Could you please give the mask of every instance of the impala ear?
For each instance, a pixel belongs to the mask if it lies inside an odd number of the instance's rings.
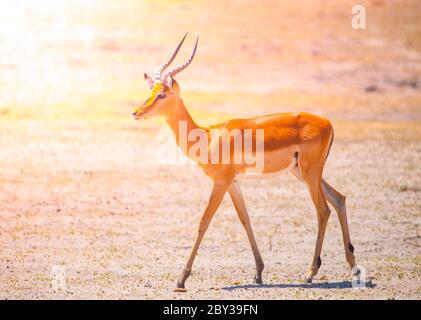
[[[177,93],[181,92],[180,91],[180,88],[176,80],[174,79],[172,79],[172,81],[171,90]]]
[[[152,78],[146,73],[144,73],[144,77],[148,84],[151,90],[153,88],[154,84],[154,82]]]

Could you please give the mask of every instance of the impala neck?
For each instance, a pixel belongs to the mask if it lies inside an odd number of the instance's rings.
[[[190,115],[183,102],[180,98],[177,105],[174,107],[174,111],[171,116],[166,119],[168,123],[175,135],[177,145],[182,149],[183,153],[187,154],[187,152],[190,148],[196,141],[188,141],[187,137],[191,130],[200,128],[203,129],[196,124]]]

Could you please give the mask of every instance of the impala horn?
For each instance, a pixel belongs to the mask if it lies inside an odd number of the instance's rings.
[[[198,44],[199,38],[199,36],[197,36],[195,45],[191,54],[189,58],[185,63],[178,66],[164,73],[161,78],[164,85],[165,85],[169,88],[171,88],[172,82],[172,77],[179,73],[188,67],[192,61],[195,55]],[[182,41],[179,46],[180,46],[182,42],[183,42],[185,37],[184,37]],[[177,52],[179,48],[178,46],[176,52]],[[172,58],[171,62],[173,60],[173,56]]]
[[[187,35],[187,32],[174,51],[169,60],[168,60],[160,65],[157,69],[154,74],[154,80],[161,80],[162,72],[172,63],[175,58],[185,39]]]

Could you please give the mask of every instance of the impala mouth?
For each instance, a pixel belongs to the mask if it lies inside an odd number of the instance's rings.
[[[141,114],[140,112],[133,112],[132,115],[135,120],[138,120],[140,118]]]
[[[137,108],[137,110],[136,108],[132,114],[133,118],[136,120],[142,119],[144,116],[146,112],[146,109],[144,108]]]

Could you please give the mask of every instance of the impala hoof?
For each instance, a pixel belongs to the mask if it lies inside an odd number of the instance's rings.
[[[352,267],[351,271],[352,275],[358,278],[359,279],[360,279],[362,275],[363,269],[362,267],[358,265],[354,265],[354,267]]]
[[[255,276],[254,281],[254,283],[259,284],[263,284],[263,282],[261,278],[256,278]]]
[[[175,288],[180,289],[185,289],[184,281],[178,281],[177,283],[177,287]]]
[[[305,278],[305,283],[312,283],[312,279],[316,276],[321,265],[321,259],[319,258],[318,257],[317,266],[310,266],[307,270]]]
[[[312,283],[312,281],[314,277],[317,273],[317,269],[311,268],[310,269],[307,273],[305,277],[305,283]]]

